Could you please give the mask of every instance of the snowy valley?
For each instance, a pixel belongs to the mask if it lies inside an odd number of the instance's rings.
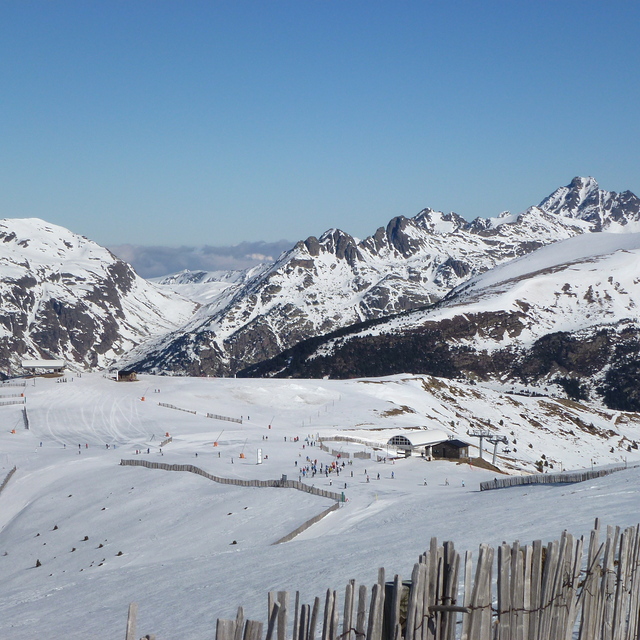
[[[501,393],[419,375],[347,381],[315,380],[247,380],[141,376],[139,382],[119,383],[95,373],[26,381],[26,387],[0,387],[2,393],[24,392],[30,429],[24,429],[22,405],[0,406],[6,428],[0,431],[0,474],[18,467],[0,497],[0,637],[16,640],[29,639],[44,628],[51,637],[123,637],[128,603],[138,602],[140,633],[156,633],[159,639],[197,640],[214,635],[216,617],[234,617],[239,604],[252,619],[265,619],[268,589],[300,590],[305,602],[352,579],[373,585],[379,567],[406,575],[432,536],[454,541],[460,551],[506,540],[556,539],[564,528],[577,535],[587,533],[598,516],[605,524],[630,525],[637,523],[637,498],[640,487],[638,416],[570,402]],[[452,435],[469,440],[466,430],[481,427],[509,436],[508,454],[499,449],[498,466],[509,472],[536,470],[536,461],[548,462],[547,471],[626,463],[630,469],[576,485],[534,486],[479,492],[479,482],[494,478],[496,471],[453,461],[398,457],[385,441],[398,430],[437,425]],[[193,474],[118,465],[121,459],[195,465],[217,476],[241,479],[297,479],[310,459],[326,465],[340,460],[310,443],[337,435],[360,438],[369,444],[329,440],[328,445],[344,453],[341,475],[318,473],[301,481],[322,489],[344,492],[347,503],[288,543],[272,544],[331,505],[332,501],[293,490],[222,485]],[[206,418],[208,412],[243,420],[243,424]],[[353,457],[355,452],[372,453],[372,460]]]
[[[477,544],[556,539],[563,530],[587,536],[596,517],[605,525],[637,525],[640,482],[640,276],[640,202],[634,194],[603,191],[592,178],[577,178],[525,212],[470,221],[426,208],[413,218],[397,217],[363,241],[335,229],[300,242],[272,263],[237,272],[185,272],[150,281],[138,277],[130,266],[90,240],[38,219],[0,221],[0,364],[5,379],[0,384],[0,482],[9,477],[0,495],[0,639],[25,640],[46,632],[50,638],[124,638],[127,606],[138,602],[140,634],[155,632],[157,640],[198,640],[215,635],[216,618],[234,618],[240,604],[250,619],[266,620],[268,590],[299,591],[305,603],[354,579],[372,586],[379,566],[407,577],[432,536],[455,542],[457,550],[476,550]],[[576,484],[538,485],[480,492],[480,483],[498,477],[617,467],[623,470]],[[389,439],[411,434],[438,434],[469,447],[467,460],[403,454]],[[291,481],[345,497],[339,501],[292,488],[231,485],[189,472],[120,464],[121,460],[194,466],[215,477],[237,481]],[[64,374],[24,378],[23,360],[30,358],[63,358],[68,365]],[[275,544],[336,503],[339,507],[285,543]],[[117,369],[136,370],[137,381],[116,382]]]

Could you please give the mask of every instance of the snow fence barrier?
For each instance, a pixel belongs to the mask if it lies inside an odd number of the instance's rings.
[[[158,405],[162,407],[168,408],[185,412],[196,415],[194,414],[198,413],[194,410],[190,410],[178,407],[172,404],[158,402]]]
[[[637,468],[639,465],[634,465],[631,467],[625,465],[606,469],[574,471],[570,472],[550,474],[541,474],[526,476],[515,476],[485,481],[480,483],[480,491],[490,490],[522,485],[541,484],[568,484],[581,482],[592,479],[601,477],[630,468]]]
[[[188,472],[203,476],[215,482],[232,485],[248,487],[277,488],[291,488],[311,494],[341,502],[343,498],[342,494],[328,491],[307,485],[299,481],[279,479],[261,480],[245,480],[234,478],[226,478],[213,475],[194,465],[188,464],[170,464],[159,462],[151,462],[144,460],[127,460],[121,459],[120,466],[140,466],[152,469],[158,469],[170,471],[175,471]]]
[[[385,568],[379,569],[377,582],[370,589],[351,580],[345,587],[343,596],[329,588],[324,598],[324,614],[320,596],[304,605],[300,592],[272,591],[267,594],[267,621],[245,620],[243,607],[239,606],[236,619],[217,619],[215,640],[287,640],[311,640],[320,637],[324,640],[585,640],[637,640],[640,630],[640,525],[624,528],[608,526],[602,541],[599,519],[589,536],[575,537],[564,530],[559,540],[544,545],[539,539],[528,545],[502,543],[494,547],[481,543],[476,557],[469,551],[461,555],[450,541],[441,544],[433,537],[428,548],[418,559],[408,581],[397,575],[387,582]],[[135,629],[128,624],[127,640],[134,640]]]
[[[236,423],[243,424],[243,420],[242,419],[234,418],[217,414],[210,413],[206,413],[206,417],[212,419]]]
[[[349,458],[351,454],[343,452],[330,449],[322,443],[333,441],[360,444],[371,447],[379,447],[380,443],[373,441],[350,436],[345,436],[335,435],[329,437],[319,438],[319,445],[322,450],[326,452],[330,452],[334,457],[338,457],[338,453],[342,457]],[[356,452],[351,455],[355,458],[364,459],[371,459],[372,457],[371,453],[362,451],[364,452]]]
[[[219,420],[241,424],[243,424],[242,418],[239,419],[227,416],[220,415],[207,412],[205,415],[207,418]],[[169,408],[175,410],[181,411],[195,415],[197,415],[197,411],[183,408],[177,406],[169,403],[158,402],[158,406]]]
[[[5,401],[0,400],[0,406],[17,405],[24,405],[25,403],[25,398],[20,398],[22,399],[12,400],[3,400]],[[0,398],[2,397],[1,395]]]
[[[15,472],[16,472],[17,468],[15,465],[8,473],[1,484],[0,485],[0,493],[2,492]]]

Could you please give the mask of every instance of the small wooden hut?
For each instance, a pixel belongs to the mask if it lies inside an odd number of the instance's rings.
[[[128,382],[137,381],[137,373],[133,370],[119,370],[117,374],[117,382]]]

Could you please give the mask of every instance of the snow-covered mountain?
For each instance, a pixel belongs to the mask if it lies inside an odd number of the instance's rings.
[[[344,377],[385,374],[407,371],[500,382],[504,385],[559,384],[573,397],[585,397],[598,391],[609,406],[620,409],[640,410],[638,355],[640,351],[640,279],[637,274],[640,261],[640,233],[619,234],[600,233],[575,237],[541,248],[526,256],[495,268],[471,279],[429,309],[415,311],[373,323],[366,323],[327,338],[309,341],[281,354],[271,362],[249,368],[247,374]]]
[[[640,213],[640,201],[631,191],[626,191],[619,194],[599,189],[597,182],[592,177],[584,178],[576,177],[568,186],[559,188],[552,194],[541,202],[539,206],[541,210],[566,217],[584,220],[593,225],[595,231],[640,231],[638,224]]]
[[[0,278],[2,289],[0,367],[15,369],[22,357],[61,357],[81,367],[132,366],[141,371],[185,375],[231,375],[250,365],[267,360],[302,341],[354,325],[433,305],[457,286],[546,245],[590,232],[623,237],[640,228],[640,200],[628,192],[618,194],[601,190],[593,178],[578,178],[519,215],[503,214],[495,218],[466,221],[456,214],[425,209],[413,218],[397,217],[362,241],[336,229],[298,243],[274,263],[234,272],[183,272],[152,283],[139,278],[127,264],[99,246],[64,229],[38,220],[6,220],[0,223]]]
[[[256,269],[228,286],[217,285],[222,294],[213,296],[185,326],[163,338],[141,346],[127,361],[138,369],[158,373],[229,375],[248,365],[268,359],[306,338],[322,335],[353,324],[427,306],[441,299],[452,289],[471,278],[546,245],[584,233],[640,230],[640,199],[628,191],[620,194],[601,190],[593,178],[575,178],[570,185],[557,190],[537,206],[515,216],[507,212],[498,217],[468,222],[455,213],[444,214],[427,208],[412,218],[396,217],[365,240],[359,240],[337,229],[329,230],[319,238],[312,237],[300,242],[271,265]]]
[[[63,358],[82,369],[107,366],[134,346],[158,334],[164,334],[185,322],[192,314],[198,304],[180,295],[172,295],[136,275],[129,265],[113,256],[109,251],[90,241],[61,227],[36,219],[4,219],[0,224],[0,366],[6,373],[19,371],[22,358]]]
[[[261,265],[242,270],[222,271],[196,271],[184,270],[180,272],[150,280],[159,285],[165,290],[170,290],[196,302],[200,305],[213,304],[219,307],[224,305],[226,300],[268,267],[268,265]],[[216,307],[209,306],[209,310]]]

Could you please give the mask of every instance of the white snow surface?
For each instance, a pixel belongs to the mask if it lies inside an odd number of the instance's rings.
[[[603,233],[578,236],[542,247],[534,252],[504,265],[499,265],[462,285],[466,290],[467,286],[480,288],[521,277],[528,276],[537,272],[562,266],[575,262],[582,262],[613,254],[619,251],[636,252],[640,249],[640,233],[630,233],[623,235]]]
[[[244,270],[224,271],[195,271],[185,270],[178,273],[149,280],[161,287],[175,292],[202,305],[206,305],[221,299],[228,299],[229,290],[234,293],[251,279],[255,277],[265,270],[268,265],[261,264]]]
[[[187,640],[214,637],[216,617],[232,618],[241,604],[248,618],[266,620],[267,590],[301,590],[301,602],[310,602],[329,588],[341,590],[351,577],[369,586],[375,582],[379,565],[408,578],[418,555],[428,548],[430,536],[452,540],[460,550],[475,549],[480,542],[555,540],[563,529],[584,535],[598,516],[606,523],[624,526],[636,524],[640,471],[634,468],[576,485],[532,486],[480,493],[477,486],[496,473],[463,464],[414,458],[393,460],[394,451],[335,441],[328,445],[343,452],[368,451],[387,458],[387,462],[355,459],[338,478],[318,475],[305,481],[318,487],[346,492],[347,504],[290,542],[273,546],[275,541],[332,504],[329,500],[289,489],[244,488],[214,483],[195,474],[119,466],[120,458],[192,464],[226,478],[296,478],[307,456],[325,464],[336,460],[309,441],[337,434],[381,441],[401,428],[436,427],[467,441],[466,429],[480,427],[508,435],[510,453],[499,452],[499,465],[507,471],[530,470],[534,460],[546,459],[554,470],[639,462],[640,416],[549,399],[516,396],[429,377],[408,375],[366,380],[248,380],[141,376],[139,382],[117,383],[97,373],[64,378],[28,380],[26,388],[1,386],[1,394],[25,393],[31,430],[24,429],[21,405],[0,406],[4,427],[0,432],[0,479],[16,464],[17,471],[0,496],[0,638],[19,640],[45,635],[52,638],[123,638],[128,603],[139,602],[138,636],[154,632],[159,640]],[[244,419],[243,424],[207,419],[206,412]],[[159,406],[159,401],[197,412],[193,414]],[[174,440],[159,453],[159,445],[169,432]],[[262,449],[264,463],[257,465],[256,450]]]

